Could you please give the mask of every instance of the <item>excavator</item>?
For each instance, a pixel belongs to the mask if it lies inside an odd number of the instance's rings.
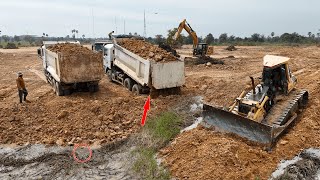
[[[173,38],[175,40],[177,40],[179,37],[183,29],[185,29],[192,38],[193,40],[193,56],[200,57],[204,57],[208,55],[212,55],[213,53],[213,47],[208,45],[207,43],[199,43],[199,41],[198,37],[196,33],[192,28],[188,22],[187,22],[185,18],[182,22],[180,22],[178,29]]]
[[[281,135],[285,133],[289,126],[293,124],[297,120],[302,109],[306,107],[308,100],[308,90],[299,90],[295,88],[297,81],[296,77],[290,72],[289,63],[290,58],[271,55],[265,55],[263,62],[263,69],[261,83],[255,86],[254,78],[251,76],[252,89],[246,94],[244,90],[239,97],[235,99],[232,105],[228,108],[222,108],[204,104],[203,109],[203,126],[208,127],[214,127],[225,132],[233,133],[250,140],[258,142],[266,145],[270,149],[277,141]]]

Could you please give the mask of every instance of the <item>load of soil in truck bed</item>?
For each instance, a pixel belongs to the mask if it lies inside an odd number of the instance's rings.
[[[61,53],[64,55],[71,55],[69,56],[76,55],[80,55],[85,56],[89,58],[91,57],[98,56],[95,58],[99,58],[99,57],[98,53],[95,53],[89,49],[78,44],[66,43],[62,43],[64,44],[56,44],[48,47],[47,49],[53,52],[57,53]]]
[[[165,50],[148,42],[142,40],[128,39],[129,40],[124,40],[120,42],[118,42],[119,45],[132,52],[144,58],[144,59],[155,60],[156,62],[160,62],[160,61],[164,62],[169,61],[176,61],[179,59],[173,55]]]

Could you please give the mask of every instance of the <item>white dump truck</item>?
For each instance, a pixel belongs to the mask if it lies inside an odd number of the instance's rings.
[[[40,49],[38,49],[38,56],[42,59],[44,71],[48,84],[49,83],[53,86],[54,90],[58,96],[68,95],[74,91],[88,91],[93,92],[98,91],[98,82],[102,79],[103,75],[103,63],[102,56],[98,52],[94,52],[88,49],[92,54],[85,56],[81,53],[68,54],[61,52],[52,52],[47,48],[56,44],[60,44],[67,43],[81,45],[78,41],[71,42],[59,41],[44,41]]]
[[[156,90],[168,90],[179,91],[181,86],[185,84],[185,71],[184,62],[181,60],[162,62],[157,62],[151,59],[145,59],[138,55],[122,47],[114,41],[114,43],[110,44],[105,44],[103,52],[104,58],[104,70],[108,75],[111,81],[117,82],[121,84],[129,90],[133,92],[134,94],[149,93],[150,91],[155,92],[160,92]]]

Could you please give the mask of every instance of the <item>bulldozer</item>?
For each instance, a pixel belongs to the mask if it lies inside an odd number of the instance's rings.
[[[255,85],[254,77],[250,77],[251,79],[252,89],[248,92],[243,91],[238,98],[236,98],[232,105],[228,108],[215,107],[208,104],[203,104],[203,125],[206,127],[213,127],[217,130],[233,133],[250,140],[266,145],[271,148],[286,131],[298,119],[300,111],[306,107],[308,100],[308,91],[296,89],[297,79],[291,72],[289,66],[290,59],[291,58],[271,55],[266,55],[263,59],[263,66],[262,77],[260,77],[261,83]]]

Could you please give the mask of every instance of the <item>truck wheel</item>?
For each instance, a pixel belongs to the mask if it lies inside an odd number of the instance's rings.
[[[91,92],[95,92],[95,85],[91,85],[88,87],[89,91],[89,92],[93,93]]]
[[[97,84],[95,85],[94,86],[94,92],[98,92],[99,90],[99,85]]]
[[[111,70],[107,70],[106,73],[109,79],[109,83],[110,82],[114,81],[112,79],[112,71]]]
[[[65,89],[63,92],[64,95],[70,95],[71,93],[70,89]]]
[[[130,91],[132,91],[133,83],[131,79],[130,78],[126,78],[124,81],[124,87],[125,87]]]
[[[63,96],[63,90],[59,82],[55,82],[55,91],[58,96]]]
[[[134,84],[132,88],[132,91],[134,95],[140,95],[141,93],[141,89],[139,85],[138,84]]]

